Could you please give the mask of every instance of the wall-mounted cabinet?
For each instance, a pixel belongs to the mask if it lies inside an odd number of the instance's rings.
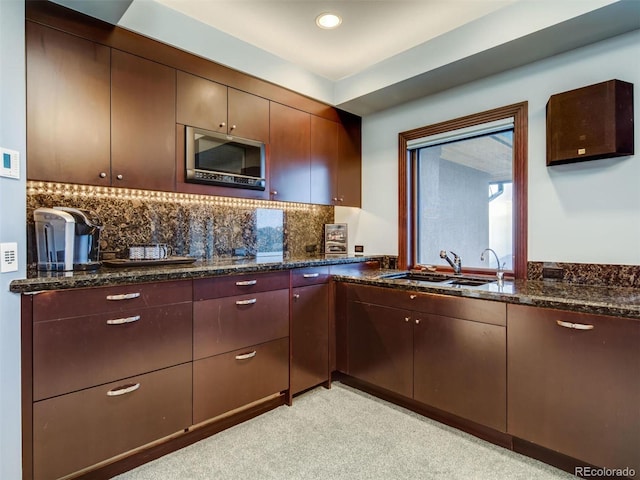
[[[30,22],[26,22],[27,97],[27,126],[28,178],[34,180],[110,186],[110,48]],[[108,173],[103,178],[99,175],[104,172]]]
[[[263,98],[199,77],[178,70],[177,75],[177,89],[176,120],[179,124],[194,126],[209,130],[264,142],[269,143],[269,101]]]
[[[112,54],[111,80],[112,84],[111,113],[111,126],[112,136],[111,165],[112,185],[120,187],[168,191],[175,191],[175,103],[176,91],[175,70],[160,64],[113,49]]]
[[[361,146],[361,119],[355,116],[153,40],[100,23],[47,2],[27,2],[27,178],[33,180],[180,192],[330,205],[360,206]],[[189,125],[267,143],[267,188],[265,192],[216,186],[189,184],[185,182],[184,125]]]
[[[617,80],[611,80],[597,84],[565,92],[551,96],[547,104],[547,166],[590,160],[629,155],[634,154],[633,101],[633,84]]]
[[[28,153],[27,174],[29,179],[36,180],[170,191],[175,190],[175,69],[27,21],[27,149]]]

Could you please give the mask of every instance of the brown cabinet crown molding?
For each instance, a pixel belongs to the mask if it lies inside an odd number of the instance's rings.
[[[26,19],[64,32],[163,64],[267,99],[276,102],[281,103],[339,123],[342,113],[333,107],[283,87],[241,72],[171,46],[58,5],[50,1],[36,0],[26,0]]]

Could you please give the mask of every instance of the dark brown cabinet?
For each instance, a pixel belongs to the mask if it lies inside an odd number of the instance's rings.
[[[503,326],[437,315],[414,313],[414,386],[413,399],[423,403],[504,432],[506,428],[506,363],[505,359],[506,345],[506,330]]]
[[[110,48],[31,22],[26,22],[27,100],[27,177],[32,180],[102,185],[110,186],[110,61]]]
[[[175,191],[175,125],[176,73],[175,69],[114,49],[112,53],[111,80],[111,128],[112,132],[111,149],[111,182],[113,186],[168,191]]]
[[[630,155],[634,154],[634,137],[633,84],[617,80],[608,81],[557,94],[551,96],[547,104],[547,122],[546,126],[547,140],[547,166],[581,161]]]
[[[413,322],[411,318],[411,312],[387,306],[356,302],[350,302],[348,317],[348,340],[349,374],[355,377],[409,398],[413,398]]]
[[[309,203],[311,179],[310,170],[310,114],[287,106],[272,102],[270,109],[270,151],[268,163],[270,196],[272,200]]]
[[[177,123],[264,142],[269,143],[269,100],[193,75],[178,70],[177,75],[177,110],[176,119]]]
[[[436,408],[500,431],[506,431],[506,309],[503,303],[363,286],[347,286],[347,344],[340,363],[349,375]]]
[[[317,268],[297,269],[292,271],[292,287],[291,344],[291,394],[295,394],[320,384],[329,382],[329,320],[330,316],[329,307],[329,270],[327,266]]]
[[[508,304],[508,432],[515,436],[596,466],[611,468],[630,468],[640,472],[640,321]]]
[[[206,421],[224,413],[273,395],[277,395],[289,389],[289,271],[240,275],[198,280],[194,281],[194,347],[193,414],[194,424]]]
[[[51,479],[63,477],[187,428],[192,424],[192,285],[190,280],[158,283],[43,292],[33,297],[31,350],[33,358],[32,387],[32,431],[25,434],[32,437],[33,479]]]
[[[340,112],[341,121],[338,125],[338,160],[336,178],[337,189],[335,190],[338,201],[337,205],[353,207],[361,207],[361,201],[361,118],[344,112]]]
[[[311,203],[333,205],[338,203],[337,181],[338,159],[338,124],[332,121],[312,115],[310,119],[310,132],[311,136],[310,145],[310,162],[311,174],[310,191]]]

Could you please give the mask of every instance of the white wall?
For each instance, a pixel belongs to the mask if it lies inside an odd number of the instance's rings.
[[[20,308],[19,295],[9,293],[9,284],[12,280],[25,277],[26,241],[26,186],[25,179],[26,121],[24,37],[24,0],[0,0],[0,146],[20,151],[22,179],[16,180],[0,177],[0,242],[18,242],[20,271],[13,273],[0,273],[0,478],[4,480],[16,480],[21,478],[20,343]]]
[[[522,101],[529,101],[528,261],[559,261],[583,263],[640,264],[640,162],[637,155],[546,168],[545,106],[549,95],[615,78],[635,84],[635,128],[636,150],[640,141],[640,90],[640,31],[636,31],[604,41],[387,110],[363,118],[363,137],[362,210],[342,208],[336,208],[336,222],[349,222],[350,245],[363,244],[367,253],[397,254],[397,158],[398,132]]]

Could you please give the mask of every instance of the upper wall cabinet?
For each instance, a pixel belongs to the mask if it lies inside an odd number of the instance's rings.
[[[27,177],[34,180],[102,185],[110,186],[110,48],[30,22],[26,22],[27,95]]]
[[[178,70],[177,79],[177,123],[256,140],[268,143],[269,139],[269,100],[193,75]]]
[[[310,114],[272,101],[270,111],[270,145],[269,168],[269,185],[270,195],[272,200],[310,203]]]
[[[551,96],[547,104],[547,166],[575,162],[630,155],[634,154],[633,99],[633,84],[617,80],[612,80],[561,93]]]
[[[348,206],[359,207],[361,200],[361,147],[360,118],[344,114],[342,123],[338,123],[316,116],[311,115],[311,136],[310,157],[311,179],[311,203],[341,206]]]
[[[111,72],[112,84],[112,185],[121,187],[171,191],[175,191],[175,110],[176,88],[175,69],[114,49],[112,53],[112,68]]]

